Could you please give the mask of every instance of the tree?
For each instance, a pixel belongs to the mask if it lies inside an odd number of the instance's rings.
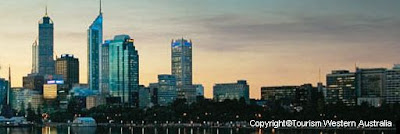
[[[33,122],[35,121],[35,116],[37,116],[37,115],[33,109],[32,110],[32,106],[31,103],[28,103],[27,114],[27,120]]]

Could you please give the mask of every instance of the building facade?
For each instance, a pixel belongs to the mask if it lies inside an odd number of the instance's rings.
[[[99,14],[97,17],[89,27],[88,31],[87,29],[88,43],[87,51],[88,57],[88,80],[89,88],[92,90],[99,90],[100,88],[100,82],[101,82],[100,78],[101,74],[100,70],[101,66],[101,46],[103,42],[103,18],[101,10],[100,10]]]
[[[110,60],[108,64],[109,68],[108,74],[109,72],[109,92],[112,97],[118,97],[121,99],[121,103],[126,104],[132,106],[137,106],[138,99],[139,77],[139,56],[137,51],[134,45],[134,40],[127,35],[117,35],[110,43],[108,49],[109,55],[108,59]]]
[[[172,40],[171,45],[171,71],[172,75],[174,75],[176,79],[178,94],[178,98],[185,98],[185,91],[184,86],[188,87],[188,85],[192,85],[192,42],[182,38],[183,39]],[[191,88],[187,89],[190,90]]]
[[[32,110],[36,110],[42,103],[43,102],[42,97],[40,94],[40,92],[29,89],[21,88],[12,88],[11,91],[10,96],[10,100],[11,108],[17,110],[17,111],[26,110],[31,104]]]
[[[340,101],[347,105],[351,106],[356,104],[357,103],[356,84],[356,74],[351,72],[347,70],[333,70],[331,74],[327,74],[326,79],[327,84],[326,91],[326,95],[325,102],[331,104],[335,104],[339,102]]]
[[[8,81],[3,78],[0,78],[0,105],[4,104],[6,102],[8,86]]]
[[[395,64],[393,68],[386,71],[386,89],[384,93],[384,98],[386,102],[387,103],[391,104],[394,103],[399,103],[400,101],[400,66],[399,64]]]
[[[377,107],[381,106],[382,102],[383,102],[384,92],[386,89],[386,69],[384,68],[357,68],[356,71],[356,77],[357,83],[356,81],[357,100],[357,104],[360,105],[365,102],[366,103],[373,106]]]
[[[144,108],[151,107],[152,101],[152,90],[148,87],[146,87],[142,85],[140,85],[139,88],[139,108]]]
[[[34,90],[39,92],[43,92],[43,84],[45,84],[45,81],[43,76],[37,73],[33,74],[28,74],[28,75],[23,77],[23,88],[28,89]]]
[[[158,85],[157,93],[157,97],[158,105],[162,106],[166,106],[174,102],[177,98],[178,93],[177,92],[177,81],[175,76],[173,75],[161,74],[163,75],[158,75],[158,82],[157,87]]]
[[[36,39],[32,46],[32,68],[31,73],[37,73],[39,72],[38,63],[39,62],[38,59],[38,43]]]
[[[214,100],[221,102],[227,99],[231,99],[230,100],[234,99],[239,100],[242,98],[247,102],[245,103],[250,103],[249,96],[249,85],[248,85],[246,80],[238,80],[237,83],[225,83],[215,84],[213,88],[213,92]]]
[[[56,74],[61,75],[63,76],[64,84],[68,85],[70,88],[75,84],[79,84],[79,60],[72,55],[68,54],[64,54],[60,56],[62,57],[56,60]]]
[[[105,95],[109,94],[109,46],[111,41],[110,40],[106,40],[104,44],[102,46],[102,50],[101,65],[102,63],[101,70],[101,86],[100,84],[101,89],[100,93]]]
[[[46,13],[44,17],[39,21],[39,34],[38,38],[39,42],[37,53],[38,55],[38,70],[39,74],[44,75],[50,75],[54,74],[55,70],[54,59],[53,53],[54,55],[54,24],[53,22],[48,15],[46,10]]]

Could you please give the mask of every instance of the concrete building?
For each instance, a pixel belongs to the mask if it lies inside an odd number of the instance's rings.
[[[213,88],[213,92],[214,100],[220,102],[221,102],[227,99],[234,99],[239,100],[242,98],[247,102],[245,103],[250,103],[249,96],[249,85],[248,85],[246,80],[238,80],[237,83],[225,83],[215,84]]]
[[[395,64],[393,68],[386,71],[386,89],[384,92],[384,98],[385,102],[390,104],[395,103],[400,103],[400,66],[399,64]]]
[[[386,89],[386,69],[384,68],[357,68],[356,71],[356,81],[357,79],[356,86],[357,95],[358,97],[357,104],[361,104],[363,102],[367,102],[371,105],[376,106],[380,106],[383,101],[384,96],[384,92]],[[369,103],[369,102],[373,102],[374,103]]]
[[[356,104],[357,103],[356,84],[356,74],[348,71],[349,70],[333,70],[331,74],[327,74],[326,78],[327,84],[326,91],[326,95],[325,99],[326,103],[331,104],[335,104],[339,102],[340,101],[347,105],[352,106]]]

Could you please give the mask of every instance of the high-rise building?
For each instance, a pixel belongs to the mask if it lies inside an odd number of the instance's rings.
[[[0,78],[0,105],[4,103],[5,102],[7,101],[5,100],[7,95],[8,83],[8,81],[3,78]]]
[[[397,65],[394,65],[393,69],[390,69],[386,71],[386,89],[384,93],[384,95],[386,103],[399,103],[400,101],[400,66],[399,64],[395,64]]]
[[[357,101],[356,88],[356,77],[355,73],[350,72],[347,70],[333,70],[331,74],[327,74],[326,79],[327,84],[326,91],[326,97],[325,99],[326,103],[332,104],[336,104],[340,101],[347,105],[352,106],[350,105],[355,105]]]
[[[239,100],[242,98],[247,102],[245,103],[250,103],[249,96],[249,85],[248,85],[246,80],[238,80],[237,83],[225,83],[215,84],[213,88],[213,92],[214,100],[221,102],[227,99],[234,99]]]
[[[42,93],[43,89],[43,84],[45,84],[45,81],[43,76],[36,73],[32,74],[28,74],[28,75],[23,77],[23,88],[28,89],[34,90],[39,92]]]
[[[38,63],[39,62],[38,59],[38,44],[36,39],[32,46],[32,68],[31,73],[37,73],[39,72]]]
[[[386,88],[386,69],[384,68],[357,68],[356,71],[356,77],[357,83],[356,81],[357,100],[357,104],[360,105],[365,102],[372,106],[378,107],[381,106],[382,102],[383,102],[384,92]]]
[[[109,72],[108,70],[109,76],[109,90],[111,97],[119,97],[122,103],[132,106],[137,106],[138,97],[139,79],[139,56],[137,51],[134,45],[134,40],[127,35],[118,35],[114,37],[114,40],[111,40],[109,44],[108,54],[109,54],[108,60],[109,60],[108,64]]]
[[[168,105],[172,103],[176,100],[177,96],[177,82],[175,76],[173,75],[161,74],[163,75],[158,75],[158,82],[157,87],[158,85],[157,92],[157,102],[160,106],[164,106]]]
[[[38,51],[38,68],[39,74],[44,75],[50,75],[54,74],[55,70],[54,60],[53,56],[54,52],[54,24],[52,20],[50,18],[47,13],[47,6],[46,9],[46,13],[44,17],[39,21],[39,34],[38,38],[39,42],[37,53]]]
[[[100,93],[104,95],[110,94],[109,93],[109,51],[109,45],[111,41],[110,40],[106,40],[104,44],[102,45],[101,60],[101,82],[100,89],[101,89]]]
[[[186,89],[184,89],[185,86],[189,88],[192,84],[192,42],[182,38],[183,39],[172,40],[171,47],[171,72],[176,78],[178,94],[178,98],[185,98],[186,94],[185,96]]]
[[[56,60],[56,74],[61,75],[63,76],[64,84],[68,85],[70,88],[75,84],[79,84],[79,60],[72,55],[68,54],[64,54],[60,56],[62,57]]]
[[[103,40],[103,18],[101,8],[101,0],[100,3],[100,9],[99,14],[97,17],[89,27],[87,35],[88,37],[88,46],[87,50],[88,58],[88,80],[89,88],[92,90],[99,90],[100,82],[101,82],[100,78],[101,74],[100,70],[101,66],[101,47]]]

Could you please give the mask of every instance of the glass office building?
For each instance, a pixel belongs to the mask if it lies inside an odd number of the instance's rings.
[[[101,58],[101,47],[103,40],[103,19],[101,9],[97,17],[90,26],[88,30],[88,47],[87,51],[88,57],[88,80],[89,88],[92,90],[99,90],[101,71],[100,73],[101,63],[100,64]]]
[[[126,104],[132,106],[137,106],[138,99],[139,77],[139,58],[138,53],[134,45],[134,40],[127,35],[118,35],[114,37],[114,40],[109,41],[108,52],[108,65],[109,81],[108,79],[109,85],[109,92],[112,97],[118,97],[121,99],[121,103]]]
[[[44,17],[39,21],[39,35],[38,37],[39,43],[37,52],[38,56],[38,66],[39,74],[46,75],[50,75],[54,74],[55,70],[54,57],[53,59],[54,49],[54,24],[50,17],[48,15],[46,10],[46,13]]]
[[[171,47],[171,74],[175,76],[177,84],[178,96],[178,98],[185,98],[185,91],[184,87],[191,87],[187,85],[192,85],[192,42],[182,38],[183,39],[172,40]]]

